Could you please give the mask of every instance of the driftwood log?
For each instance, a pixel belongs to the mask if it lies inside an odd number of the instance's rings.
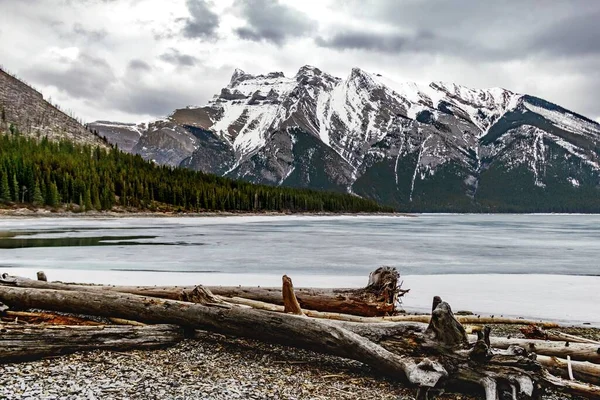
[[[541,327],[536,325],[531,324],[519,330],[523,333],[526,338],[533,339],[538,339],[554,341],[558,341],[574,343],[586,343],[595,345],[600,346],[600,342],[594,340],[581,337],[561,332],[550,330],[545,330]]]
[[[550,375],[525,349],[512,346],[507,350],[495,350],[490,347],[489,331],[471,348],[467,342],[467,335],[454,317],[450,305],[436,298],[430,325],[425,329],[420,323],[371,324],[313,319],[302,316],[264,311],[223,304],[202,304],[160,299],[107,291],[86,292],[12,287],[2,286],[0,290],[0,301],[12,307],[35,308],[137,320],[146,323],[166,323],[294,346],[357,360],[373,367],[378,372],[420,387],[420,398],[427,398],[430,389],[437,390],[442,387],[458,385],[462,388],[482,387],[488,399],[495,400],[500,392],[525,398],[537,397],[543,386],[560,386],[567,390],[580,393],[582,387]],[[590,387],[586,395],[593,394],[597,387]]]
[[[44,312],[34,312],[12,311],[7,310],[0,314],[0,321],[5,322],[25,323],[32,324],[64,325],[82,325],[93,326],[104,325],[101,323],[89,319],[76,316]]]
[[[301,309],[340,313],[369,317],[391,315],[396,314],[398,301],[409,290],[401,289],[399,281],[399,274],[395,268],[387,267],[381,267],[370,274],[368,284],[365,288],[355,289],[329,289],[295,288],[296,297]],[[113,291],[167,299],[189,301],[186,297],[188,293],[194,290],[197,286],[122,286],[100,285],[78,285],[27,279],[4,274],[0,279],[0,284],[20,287],[45,289],[89,291]],[[210,286],[208,288],[213,294],[225,297],[241,297],[280,305],[284,305],[281,288],[243,287],[232,287]]]
[[[563,358],[571,357],[573,360],[586,361],[596,363],[600,363],[600,347],[590,344],[577,343],[557,342],[531,339],[492,337],[490,339],[492,347],[500,349],[507,349],[511,347],[517,346],[534,353]]]
[[[566,379],[570,379],[569,368],[570,363],[573,378],[580,381],[591,383],[595,385],[600,385],[600,365],[587,362],[567,360],[556,357],[552,357],[543,355],[537,355],[536,360],[542,365],[548,369],[548,371],[554,375],[562,377]]]
[[[70,326],[0,323],[0,362],[30,360],[44,357],[61,355],[86,350],[102,349],[127,351],[133,349],[151,349],[165,347],[177,343],[184,337],[183,329],[175,325],[124,326]]]

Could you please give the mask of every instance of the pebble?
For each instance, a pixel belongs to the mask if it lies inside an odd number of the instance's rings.
[[[323,399],[390,399],[398,400],[415,398],[416,392],[396,382],[380,377],[367,366],[355,361],[261,342],[206,333],[202,338],[185,340],[170,348],[148,351],[115,352],[105,351],[83,352],[60,357],[24,363],[0,364],[0,399],[14,400],[19,399],[115,400],[156,399],[183,400],[200,399],[213,400],[246,399],[254,400],[271,399]],[[458,394],[446,393],[436,398],[471,400],[479,398]],[[558,398],[547,396],[547,400]]]

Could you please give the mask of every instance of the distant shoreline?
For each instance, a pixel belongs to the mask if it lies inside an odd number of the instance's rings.
[[[103,211],[75,212],[62,210],[58,211],[54,211],[46,209],[32,209],[23,207],[15,209],[0,209],[0,219],[5,218],[133,218],[192,218],[215,217],[265,216],[316,216],[378,216],[401,217],[416,217],[416,214],[400,213],[345,213],[321,212],[317,213],[313,212],[291,212],[287,213],[283,212],[268,211],[262,212],[243,212],[211,211],[194,213],[188,212],[161,212],[121,210],[117,211]]]
[[[589,216],[600,215],[600,213],[556,213],[546,212],[534,213],[530,212],[518,213],[476,213],[420,212],[416,213],[396,212],[392,213],[380,212],[362,212],[358,213],[342,212],[278,212],[274,211],[254,212],[208,211],[204,212],[144,211],[119,210],[78,212],[63,210],[53,210],[41,208],[35,209],[24,207],[17,208],[0,208],[0,220],[4,218],[119,218],[192,218],[257,216],[270,217],[292,216],[331,217],[341,216],[364,217],[374,216],[393,217],[417,217],[421,215],[433,216],[468,215],[498,215],[569,216]]]

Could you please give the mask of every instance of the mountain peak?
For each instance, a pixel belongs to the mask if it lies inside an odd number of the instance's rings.
[[[296,76],[305,75],[321,75],[322,71],[318,68],[310,65],[303,65],[298,71],[296,75]]]
[[[230,84],[232,84],[236,82],[241,78],[246,76],[250,76],[246,72],[239,68],[237,68],[235,69],[230,81]]]

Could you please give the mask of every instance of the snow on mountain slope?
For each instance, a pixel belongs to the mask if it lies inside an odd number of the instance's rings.
[[[150,124],[134,150],[155,161],[262,183],[348,191],[395,205],[416,204],[428,208],[432,202],[468,208],[480,195],[499,203],[497,193],[519,190],[523,187],[543,189],[549,193],[561,182],[578,182],[578,191],[600,184],[600,175],[596,178],[600,154],[600,124],[541,99],[499,88],[473,89],[452,83],[434,82],[427,84],[394,81],[381,75],[353,68],[344,80],[310,66],[304,66],[291,78],[278,71],[264,75],[252,75],[238,69],[234,73],[228,85],[204,107],[178,109],[166,120]],[[490,183],[504,173],[519,174],[496,186]],[[510,186],[521,179],[519,188]],[[567,193],[563,187],[556,193]]]

